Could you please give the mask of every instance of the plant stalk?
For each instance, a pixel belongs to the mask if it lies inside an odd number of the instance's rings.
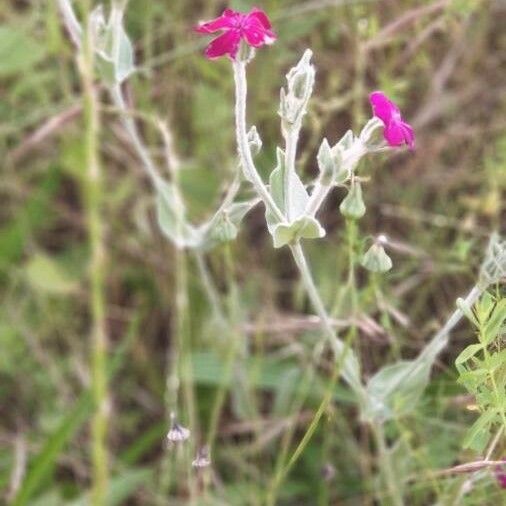
[[[105,295],[105,269],[106,265],[104,233],[101,216],[103,202],[102,189],[102,179],[99,150],[100,120],[97,92],[94,86],[94,56],[91,30],[86,29],[82,46],[78,56],[78,63],[83,89],[86,170],[84,178],[84,190],[90,250],[90,298],[92,325],[91,334],[91,370],[94,411],[91,422],[92,452],[92,488],[91,503],[95,506],[105,505],[108,485],[108,462],[107,439],[109,406],[107,388],[107,349]],[[86,14],[88,14],[90,5],[86,5]]]

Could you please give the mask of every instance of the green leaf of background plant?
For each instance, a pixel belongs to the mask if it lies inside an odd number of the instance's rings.
[[[490,439],[491,435],[490,428],[498,414],[494,410],[489,410],[482,414],[476,421],[469,430],[463,442],[463,446],[466,448],[471,448],[479,452],[482,452]]]
[[[8,26],[2,26],[0,29],[0,77],[8,77],[25,71],[31,68],[45,56],[45,52],[44,45],[39,43],[19,29]]]
[[[478,343],[479,344],[473,344],[465,348],[458,356],[455,361],[456,364],[461,364],[466,362],[483,348],[483,345]]]
[[[75,291],[78,286],[78,280],[74,278],[56,261],[50,257],[40,253],[33,256],[29,261],[25,267],[25,273],[30,284],[35,288],[42,291],[53,294],[69,294]]]

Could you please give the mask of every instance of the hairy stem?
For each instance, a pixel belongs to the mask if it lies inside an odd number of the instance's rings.
[[[305,289],[314,308],[321,320],[322,325],[336,357],[343,357],[342,375],[360,400],[364,400],[364,390],[361,382],[358,361],[354,355],[336,335],[332,326],[330,318],[321,299],[313,279],[300,243],[289,246],[301,276]],[[236,61],[233,63],[236,86],[236,129],[238,148],[242,166],[246,176],[254,185],[255,189],[266,205],[276,216],[281,221],[286,221],[286,218],[273,201],[272,197],[262,181],[254,164],[247,137],[246,118],[246,104],[247,88],[245,68],[245,62]]]
[[[94,84],[94,57],[91,30],[87,29],[78,59],[79,68],[83,87],[84,107],[86,170],[84,182],[84,190],[90,248],[91,252],[90,267],[91,312],[92,318],[91,343],[91,369],[94,412],[91,425],[92,443],[92,504],[98,506],[105,504],[108,480],[108,462],[107,441],[108,419],[107,368],[107,349],[105,295],[105,243],[101,215],[103,201],[102,192],[102,179],[99,150],[100,123],[98,97]],[[89,13],[90,5],[86,5],[85,13]]]
[[[337,337],[332,325],[330,317],[327,312],[321,299],[313,279],[302,248],[300,242],[290,247],[291,251],[300,273],[303,284],[310,300],[317,314],[321,320],[322,326],[326,334],[337,360],[343,359],[342,372],[342,377],[349,385],[360,400],[364,398],[364,390],[360,378],[360,374],[358,362],[353,352]]]
[[[422,360],[428,357],[436,357],[439,353],[448,343],[450,333],[453,329],[460,321],[464,315],[464,314],[460,308],[454,311],[443,327],[433,338],[429,344],[425,347],[418,360]],[[472,307],[480,297],[484,290],[477,285],[470,290],[470,291],[464,300],[464,306]]]
[[[378,454],[380,461],[380,471],[384,478],[391,501],[385,502],[385,504],[396,506],[403,506],[404,504],[401,491],[400,491],[396,481],[395,472],[392,463],[390,451],[387,445],[383,424],[380,422],[371,425],[372,430],[375,437],[378,449]]]
[[[122,124],[129,135],[133,146],[142,162],[147,174],[156,188],[162,180],[157,168],[153,162],[151,157],[148,152],[141,139],[134,121],[129,115],[127,106],[125,102],[121,88],[122,87],[118,84],[109,88],[110,95],[113,102],[117,109],[121,112],[120,117]]]
[[[247,136],[246,115],[247,84],[246,77],[246,62],[234,61],[233,64],[236,95],[235,117],[236,119],[236,135],[239,153],[242,167],[245,177],[254,185],[255,189],[269,211],[272,212],[277,219],[282,222],[286,221],[285,217],[274,201],[271,195],[262,180],[254,164]]]
[[[284,207],[286,216],[289,222],[294,218],[291,214],[292,203],[291,200],[291,189],[293,177],[295,173],[295,164],[300,125],[296,125],[289,127],[285,133],[286,144],[285,155],[284,188]]]

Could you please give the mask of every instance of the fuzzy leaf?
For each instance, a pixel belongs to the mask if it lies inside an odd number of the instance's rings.
[[[200,235],[196,229],[186,222],[184,206],[179,197],[172,184],[164,183],[157,184],[157,206],[158,222],[162,231],[171,242],[179,248],[183,248],[187,247],[194,248],[199,246],[201,241]]]
[[[368,404],[365,415],[373,419],[386,420],[399,416],[407,414],[413,410],[421,397],[428,383],[431,365],[428,361],[414,360],[416,361],[402,361],[396,364],[386,366],[374,375],[367,384]]]
[[[294,243],[301,239],[313,239],[320,238],[325,236],[325,231],[314,217],[304,216],[288,224],[280,223],[274,226],[272,236],[273,234],[274,247],[279,248],[285,245]]]
[[[332,184],[336,175],[337,171],[337,166],[336,161],[332,153],[331,148],[329,144],[327,139],[325,138],[320,146],[317,156],[317,160],[320,172],[320,178],[321,184],[328,186]]]
[[[253,199],[249,201],[233,203],[227,208],[222,211],[219,216],[215,216],[211,221],[210,226],[204,225],[201,244],[204,249],[209,249],[220,243],[235,240],[239,231],[239,227],[246,214],[260,201],[257,199]]]
[[[102,10],[95,10],[93,14],[97,27],[96,32],[96,38],[97,64],[99,73],[102,79],[109,85],[120,84],[126,79],[135,71],[134,54],[132,44],[123,26],[123,12],[119,6],[113,4],[110,17],[106,26],[103,20]]]
[[[309,200],[309,196],[302,182],[296,173],[292,173],[289,188],[291,192],[290,205],[290,211],[291,223],[280,223],[268,210],[266,213],[266,219],[269,230],[274,240],[274,247],[278,248],[302,238],[308,239],[312,239],[324,237],[325,231],[316,219],[305,215],[305,210]],[[270,178],[270,190],[274,200],[278,207],[286,214],[284,193],[286,190],[284,187],[285,170],[284,157],[284,151],[278,148],[277,155],[278,165],[272,172]]]

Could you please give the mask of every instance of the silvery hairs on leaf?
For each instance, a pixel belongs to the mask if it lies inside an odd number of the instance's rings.
[[[481,267],[479,285],[486,289],[489,285],[497,283],[506,278],[506,239],[504,239],[497,233],[493,233],[490,239],[484,261]]]
[[[275,202],[282,211],[292,217],[291,223],[281,223],[268,211],[266,211],[266,219],[269,231],[272,235],[275,248],[279,248],[285,245],[294,243],[301,239],[313,239],[320,238],[325,236],[325,231],[318,221],[314,218],[307,215],[305,211],[309,200],[309,196],[303,183],[295,172],[290,173],[291,181],[287,188],[285,188],[285,173],[286,169],[285,162],[284,151],[278,148],[277,153],[277,166],[272,172],[270,178],[270,191]],[[285,207],[284,191],[291,191],[291,197],[289,200],[291,208],[289,214]]]
[[[335,158],[342,160],[340,169],[338,173],[336,183],[342,183],[354,173],[356,167],[364,155],[368,153],[368,148],[364,143],[361,136],[357,136],[349,129],[342,138],[332,148],[332,153]]]
[[[431,366],[431,361],[417,359],[412,361],[401,361],[384,367],[368,380],[366,389],[367,395],[366,405],[362,407],[362,416],[365,420],[383,422],[396,417],[407,415],[416,407],[429,381]]]
[[[158,182],[156,187],[157,193],[157,214],[159,227],[167,238],[178,248],[196,248],[200,246],[202,237],[200,231],[186,222],[186,213],[185,206],[172,183],[164,182]]]
[[[320,173],[319,181],[321,185],[328,186],[334,184],[339,175],[343,172],[340,170],[342,166],[342,154],[340,150],[337,150],[333,153],[328,141],[325,137],[320,146],[317,156],[317,161]],[[346,174],[341,183],[346,179],[347,174]]]
[[[90,30],[92,30],[94,43],[94,48],[97,55],[97,66],[101,79],[109,86],[120,84],[135,72],[134,56],[133,47],[123,26],[124,6],[124,2],[113,1],[109,17],[106,23],[102,4],[95,8],[90,17]]]
[[[307,105],[313,90],[315,79],[315,68],[310,62],[313,53],[310,49],[306,49],[299,63],[288,72],[287,77],[288,87],[286,91],[282,88],[280,94],[280,108],[279,113],[282,119],[284,129],[293,127],[295,125],[299,125],[307,110]]]

